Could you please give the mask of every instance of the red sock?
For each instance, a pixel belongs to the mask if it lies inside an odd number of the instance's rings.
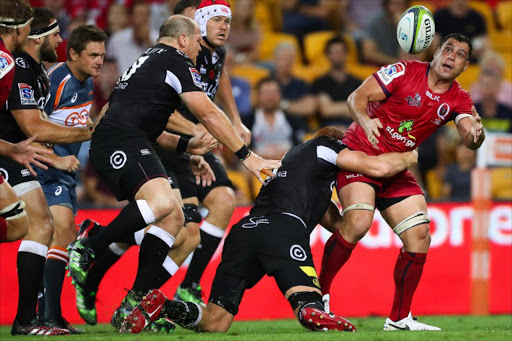
[[[0,218],[0,243],[4,242],[6,240],[7,234],[7,222],[5,218],[1,217]]]
[[[395,294],[392,309],[389,318],[394,321],[400,320],[406,317],[411,310],[412,299],[421,277],[424,264],[426,260],[426,253],[410,253],[401,249],[394,270]]]
[[[339,271],[351,256],[352,251],[357,244],[352,244],[348,242],[342,237],[337,230],[328,240],[325,245],[319,279],[320,284],[323,294],[329,293],[332,282]]]

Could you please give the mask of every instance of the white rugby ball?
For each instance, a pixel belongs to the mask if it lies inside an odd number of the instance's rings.
[[[399,21],[397,28],[397,39],[400,46],[404,51],[410,54],[416,54],[425,51],[433,41],[435,33],[435,25],[432,13],[425,7],[420,5],[419,5],[411,7],[404,12]]]

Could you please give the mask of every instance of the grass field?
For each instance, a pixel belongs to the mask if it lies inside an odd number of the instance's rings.
[[[144,333],[136,335],[126,334],[120,334],[113,332],[110,325],[99,325],[94,327],[82,326],[88,334],[64,337],[64,339],[113,341],[118,340],[134,340],[138,341],[170,339],[183,341],[190,340],[224,340],[233,341],[240,340],[273,341],[290,340],[294,341],[341,340],[405,340],[409,341],[424,340],[462,340],[466,341],[475,340],[512,340],[512,315],[500,315],[498,316],[477,317],[471,316],[430,316],[422,318],[421,321],[441,327],[443,330],[439,332],[382,332],[382,326],[385,318],[377,317],[352,319],[359,331],[355,333],[329,332],[311,332],[303,328],[294,320],[235,322],[227,334],[199,334],[179,328],[170,334]],[[27,339],[27,337],[11,337],[9,326],[2,326],[0,330],[0,340],[6,340]],[[36,335],[29,339],[37,339]]]

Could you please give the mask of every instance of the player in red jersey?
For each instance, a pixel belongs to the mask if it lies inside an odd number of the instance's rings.
[[[441,46],[436,52],[432,62],[404,61],[383,67],[371,76],[349,96],[348,105],[355,122],[349,127],[343,140],[349,148],[373,155],[389,152],[400,152],[413,150],[431,134],[449,121],[454,120],[458,131],[466,147],[474,150],[480,147],[485,137],[480,120],[469,95],[455,80],[467,67],[472,48],[468,38],[460,34],[452,34],[445,37]],[[436,327],[417,322],[410,314],[412,298],[420,280],[431,238],[428,224],[430,220],[426,211],[426,202],[421,189],[410,172],[405,171],[387,179],[375,179],[356,173],[341,171],[337,179],[337,187],[343,209],[344,225],[326,243],[319,280],[324,294],[324,301],[328,303],[331,283],[337,273],[349,258],[356,244],[370,230],[376,205],[383,217],[403,242],[394,270],[395,292],[391,312],[384,326],[384,330],[441,330]]]
[[[32,9],[24,0],[10,1],[1,0],[0,5],[0,94],[0,110],[4,106],[11,89],[14,76],[15,62],[11,53],[16,50],[22,50],[28,38],[30,31],[30,24],[32,20]]]

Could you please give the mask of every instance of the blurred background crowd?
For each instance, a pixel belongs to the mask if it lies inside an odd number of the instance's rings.
[[[455,0],[411,1],[403,0],[229,0],[233,11],[225,68],[230,76],[236,102],[243,121],[252,132],[252,149],[264,157],[281,158],[289,148],[311,137],[313,132],[321,126],[334,125],[346,130],[351,120],[346,101],[350,93],[380,66],[404,59],[430,60],[444,35],[455,32],[463,33],[473,39],[474,51],[470,67],[457,79],[464,89],[470,92],[487,131],[512,133],[512,1],[487,0],[477,1]],[[95,99],[91,115],[93,119],[106,102],[119,76],[149,47],[155,44],[160,24],[172,13],[177,0],[30,0],[32,6],[47,6],[57,15],[64,43],[59,46],[60,61],[65,61],[66,39],[74,28],[83,24],[94,24],[109,34],[106,59],[100,76],[95,81]],[[420,161],[414,173],[426,193],[428,201],[470,201],[470,173],[476,162],[476,154],[462,145],[452,122],[440,130],[420,146]],[[430,49],[419,55],[408,55],[399,48],[396,38],[396,25],[402,13],[411,5],[424,5],[434,14],[437,35]],[[81,153],[81,184],[78,191],[81,207],[120,207],[125,203],[118,203],[87,162],[88,147],[85,143]],[[245,174],[240,162],[219,149],[235,187],[239,205],[251,205],[261,186],[256,178]],[[512,167],[492,169],[492,195],[495,200],[512,200]]]

